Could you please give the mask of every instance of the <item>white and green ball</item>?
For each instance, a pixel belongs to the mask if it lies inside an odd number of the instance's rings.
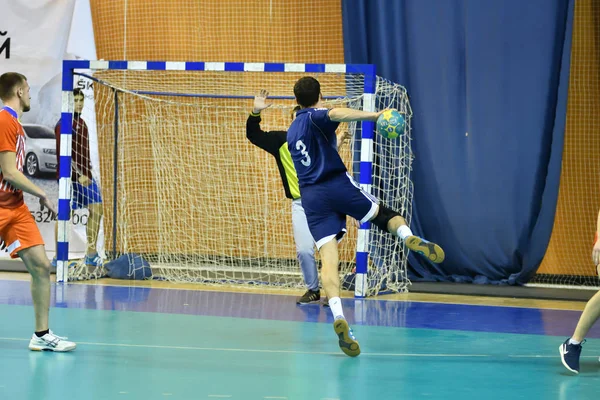
[[[377,130],[380,135],[386,138],[393,139],[397,138],[404,133],[405,127],[405,117],[396,110],[392,109],[391,110],[387,110],[378,117],[377,122]]]

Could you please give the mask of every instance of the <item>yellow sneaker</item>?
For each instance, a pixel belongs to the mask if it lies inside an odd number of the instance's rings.
[[[438,245],[434,243],[428,241],[417,236],[410,236],[405,239],[405,242],[408,248],[413,251],[424,256],[434,263],[441,263],[445,258],[445,254],[442,248]]]
[[[339,339],[339,346],[342,351],[347,355],[351,357],[357,357],[360,353],[360,348],[359,344],[356,339],[346,320],[342,318],[339,318],[334,321],[334,329]]]

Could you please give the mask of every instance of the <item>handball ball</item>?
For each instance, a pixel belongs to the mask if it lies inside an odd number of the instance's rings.
[[[387,110],[378,117],[377,122],[377,130],[380,135],[386,138],[394,139],[404,133],[405,125],[405,120],[403,116],[397,110],[391,109],[392,110]]]

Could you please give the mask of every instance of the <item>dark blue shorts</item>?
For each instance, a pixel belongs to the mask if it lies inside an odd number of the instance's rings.
[[[346,231],[346,216],[350,216],[362,223],[370,220],[378,209],[377,199],[362,190],[356,182],[346,173],[334,177],[326,181],[301,188],[301,200],[307,219],[310,231],[318,248],[334,238],[341,240]]]
[[[71,206],[73,210],[75,210],[83,208],[87,208],[89,204],[99,203],[103,202],[102,201],[100,190],[95,180],[92,180],[92,183],[88,186],[84,186],[77,182],[72,182],[72,201]]]

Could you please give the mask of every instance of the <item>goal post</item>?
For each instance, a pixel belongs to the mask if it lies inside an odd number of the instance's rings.
[[[353,136],[349,145],[340,153],[349,170],[361,187],[404,215],[409,223],[412,204],[410,121],[412,114],[406,91],[402,86],[377,76],[374,65],[273,63],[64,60],[63,65],[58,217],[57,282],[67,282],[71,275],[68,264],[72,185],[73,82],[79,74],[94,80],[95,111],[100,147],[100,164],[107,253],[110,259],[122,254],[137,254],[149,260],[155,275],[167,280],[215,283],[267,284],[301,288],[300,269],[295,258],[289,213],[272,160],[263,152],[255,151],[242,134],[254,95],[261,88],[269,89],[276,104],[263,113],[263,130],[287,130],[293,105],[293,84],[300,76],[311,75],[319,79],[326,103],[370,111],[394,107],[406,116],[406,133],[394,141],[375,134],[375,123],[368,121],[340,125]],[[356,298],[376,294],[381,290],[403,291],[408,283],[406,272],[407,248],[398,240],[371,228],[369,223],[353,226],[350,222],[347,242],[355,243],[350,252],[346,243],[341,246],[342,276],[351,281]],[[238,230],[247,230],[246,242]]]
[[[358,182],[361,188],[368,193],[372,195],[373,155],[373,136],[375,128],[374,122],[370,121],[362,121],[361,138],[360,149],[359,178]],[[367,272],[368,274],[369,238],[369,234],[371,225],[369,221],[361,224],[358,229],[356,252],[355,296],[359,298],[366,297],[368,289]],[[373,65],[364,65],[362,73],[364,74],[364,90],[363,111],[376,112],[375,103],[376,81],[375,68]]]

